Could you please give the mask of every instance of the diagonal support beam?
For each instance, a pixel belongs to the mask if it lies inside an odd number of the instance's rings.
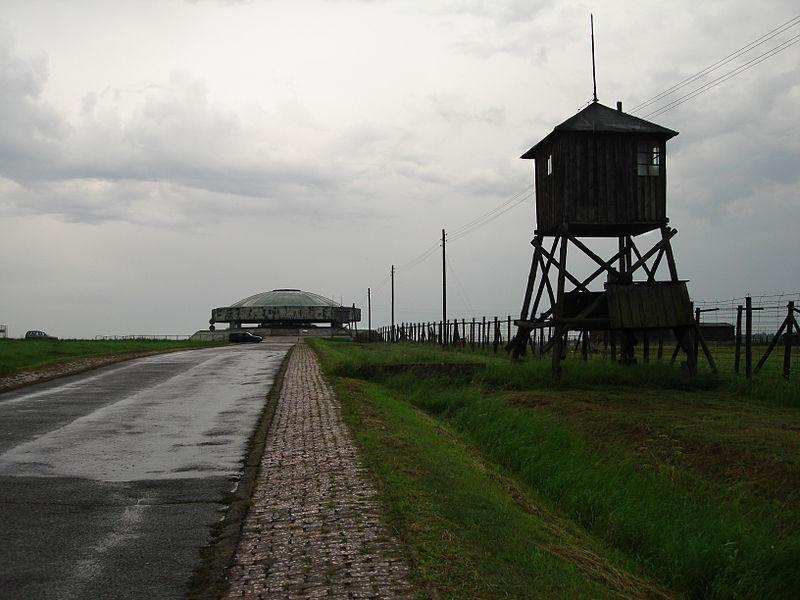
[[[648,281],[654,280],[654,272],[649,269],[646,263],[646,258],[644,261],[640,252],[633,239],[629,236],[629,242],[630,246],[637,258],[637,260],[641,262],[641,268],[646,272]],[[659,251],[664,250],[660,249]]]
[[[673,252],[670,244],[667,244],[665,248],[671,280],[674,282],[678,281],[677,269]],[[678,231],[673,229],[672,229],[667,226],[662,226],[662,238],[667,238],[668,234],[670,239]],[[669,232],[674,232],[671,236]]]
[[[560,260],[555,258],[552,254],[547,256],[552,260],[552,264],[558,268],[559,274],[563,273],[566,278],[578,289],[585,291],[589,291],[583,283],[563,268]],[[563,243],[566,247],[567,241],[565,237]],[[542,252],[546,254],[546,250]]]
[[[657,272],[660,265],[661,261],[665,255],[665,251],[663,247],[659,251],[658,255],[653,263],[651,276],[648,278],[648,282],[655,282],[655,276]]]
[[[673,229],[665,231],[665,237],[649,250],[646,254],[642,256],[634,263],[628,269],[625,274],[632,276],[634,272],[640,268],[651,257],[657,252],[663,248],[665,248],[668,254],[668,261],[672,255],[670,240],[677,234],[677,230]],[[677,275],[675,271],[674,276],[674,280],[677,280]],[[674,257],[671,261],[674,262]]]
[[[568,238],[571,242],[587,256],[596,262],[600,266],[603,271],[606,271],[613,275],[618,273],[617,269],[610,265],[619,258],[619,252],[615,256],[608,260],[604,260],[584,244],[578,239],[572,235],[568,236]]]
[[[536,235],[532,243],[534,247],[534,252],[525,292],[520,318],[525,319],[529,312],[533,289],[539,264],[541,253],[541,246],[542,238],[540,235]]]
[[[533,309],[531,312],[531,317],[533,320],[535,314],[538,310],[539,300],[540,300],[542,292],[546,287],[551,306],[555,305],[556,297],[551,284],[549,274],[550,268],[553,264],[555,251],[558,243],[558,238],[555,237],[549,255],[543,247],[540,257],[540,262],[542,266],[542,270],[543,276],[537,294],[537,299]],[[548,255],[548,261],[546,266],[544,262],[544,255]]]

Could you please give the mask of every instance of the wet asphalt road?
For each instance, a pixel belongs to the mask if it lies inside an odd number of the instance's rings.
[[[221,497],[236,486],[245,447],[282,360],[294,340],[283,340],[167,354],[135,360],[79,375],[0,394],[0,599],[83,599],[179,599],[185,596],[187,583],[198,563],[201,549],[208,544],[211,526],[222,517]]]

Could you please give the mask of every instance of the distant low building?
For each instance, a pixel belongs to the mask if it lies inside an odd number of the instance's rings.
[[[705,341],[709,342],[724,343],[734,343],[735,339],[735,327],[733,324],[725,323],[701,323],[699,326],[701,333]]]

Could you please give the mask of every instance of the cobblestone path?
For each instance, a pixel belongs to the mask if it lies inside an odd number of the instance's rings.
[[[376,492],[368,481],[355,447],[341,419],[339,405],[321,372],[315,356],[306,344],[298,343],[290,358],[267,441],[251,506],[236,553],[236,563],[228,576],[231,586],[228,598],[333,598],[412,599],[408,568],[402,557],[398,543],[389,536],[380,521],[380,510],[374,498]]]

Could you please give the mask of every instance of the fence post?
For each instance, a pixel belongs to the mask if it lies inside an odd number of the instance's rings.
[[[787,322],[785,347],[783,371],[783,377],[789,380],[790,374],[792,343],[792,338],[794,330],[793,321],[794,323],[794,301],[789,301],[787,308],[788,310],[786,322]]]
[[[499,326],[498,317],[494,316],[494,332],[493,347],[493,351],[495,354],[498,352],[499,338]]]
[[[742,327],[742,318],[743,306],[738,304],[737,308],[735,349],[734,368],[734,372],[738,375],[740,368],[741,345]]]
[[[609,333],[611,352],[611,363],[614,364],[617,362],[617,354],[616,337],[616,333],[612,329]]]
[[[747,379],[752,378],[752,300],[750,296],[746,296],[745,309],[745,374]]]

